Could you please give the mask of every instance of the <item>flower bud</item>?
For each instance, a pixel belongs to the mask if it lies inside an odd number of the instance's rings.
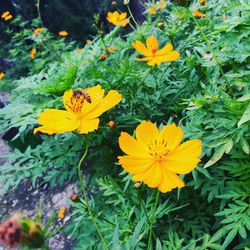
[[[107,58],[107,54],[105,53],[104,53],[100,55],[99,59],[103,61]]]
[[[111,120],[111,121],[108,122],[108,127],[112,129],[116,127],[116,122],[115,122]]]
[[[112,1],[111,5],[114,7],[118,6],[117,5],[117,2],[116,1]]]
[[[136,182],[134,185],[135,188],[137,188],[141,187],[142,183],[143,182]]]
[[[79,200],[79,198],[77,194],[73,194],[72,196],[71,194],[71,199],[74,203],[75,202]]]
[[[164,22],[159,22],[157,25],[159,29],[163,30],[165,27],[165,26]]]
[[[124,5],[128,5],[130,2],[130,0],[124,0],[123,4],[124,2]]]

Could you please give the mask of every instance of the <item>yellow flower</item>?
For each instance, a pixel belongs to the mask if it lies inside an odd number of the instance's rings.
[[[153,36],[150,37],[146,39],[146,46],[141,42],[140,41],[136,41],[132,43],[132,46],[140,53],[146,57],[142,58],[136,58],[136,60],[141,61],[148,61],[147,64],[151,66],[160,64],[163,62],[167,62],[171,61],[178,60],[180,55],[178,51],[173,51],[173,47],[171,43],[169,43],[164,47],[162,49],[158,50],[158,44],[157,39]]]
[[[10,12],[9,11],[5,11],[1,16],[1,18],[5,19],[9,14],[10,16]]]
[[[44,111],[38,115],[38,123],[42,125],[34,130],[34,134],[39,131],[43,133],[51,134],[68,132],[76,130],[81,134],[86,134],[97,129],[99,125],[99,116],[116,105],[121,101],[122,97],[118,92],[114,90],[110,90],[104,98],[104,89],[99,85],[85,89],[68,90],[64,94],[63,99],[64,105],[66,110],[48,109]]]
[[[0,72],[0,80],[4,78],[5,74],[2,72]]]
[[[99,57],[100,60],[103,61],[109,56],[105,53],[102,53]]]
[[[33,35],[36,36],[43,31],[43,28],[37,28],[33,31]]]
[[[66,208],[64,207],[63,207],[59,210],[58,215],[58,219],[61,220],[65,217]]]
[[[116,26],[120,26],[125,27],[129,22],[129,21],[127,18],[126,20],[127,14],[128,13],[124,12],[120,14],[119,13],[118,11],[114,11],[116,12],[111,13],[113,12],[108,12],[106,19],[111,23]]]
[[[156,4],[153,4],[148,10],[149,13],[153,15],[155,15],[157,13],[157,9]]]
[[[6,21],[7,21],[13,18],[13,16],[11,15],[9,15],[3,19]]]
[[[92,41],[88,39],[87,41],[86,39],[86,44],[90,44],[88,45],[92,44]]]
[[[81,54],[82,50],[81,48],[77,48],[77,53],[80,54]]]
[[[33,59],[34,59],[37,51],[36,48],[32,48],[31,52],[30,53],[30,58]]]
[[[151,188],[157,188],[162,192],[167,192],[177,187],[181,188],[185,185],[178,175],[179,174],[186,174],[191,172],[197,165],[200,161],[199,158],[202,151],[201,141],[197,139],[190,140],[180,144],[183,137],[183,133],[182,129],[174,124],[164,126],[160,131],[152,122],[143,121],[136,129],[136,139],[131,136],[126,132],[122,132],[119,141],[120,148],[128,155],[124,156],[119,156],[118,158],[121,165],[127,172],[133,175],[132,179],[136,182],[140,181],[145,183]]]
[[[57,34],[59,34],[59,36],[65,37],[69,34],[68,33],[67,31],[61,31]]]
[[[117,51],[117,49],[113,47],[109,47],[108,49],[107,47],[108,52],[112,53],[116,51]]]
[[[163,10],[165,7],[166,9],[166,4],[165,0],[161,0],[156,3],[151,5],[151,6],[148,10],[149,13],[153,15],[154,15],[158,12],[156,11]]]
[[[194,16],[199,17],[204,17],[207,15],[197,10],[194,10],[193,13]]]

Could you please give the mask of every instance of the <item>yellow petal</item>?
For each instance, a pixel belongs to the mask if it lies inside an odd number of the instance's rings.
[[[161,56],[166,54],[173,50],[173,47],[171,43],[169,43],[163,47],[163,48],[159,50],[154,54],[157,56]]]
[[[76,118],[76,116],[72,113],[62,110],[51,109],[47,109],[40,114],[38,116],[38,123],[42,125],[43,125],[43,131],[45,128],[49,131],[55,131],[55,133],[59,133],[68,132],[72,131],[78,128],[80,124],[80,120]]]
[[[163,192],[164,193],[168,192],[175,188],[181,188],[185,186],[184,182],[180,179],[180,177],[175,174],[165,170],[166,169],[162,168],[162,180],[159,186],[158,187],[159,191]]]
[[[89,110],[88,112],[84,111],[84,118],[87,119],[92,119],[98,117],[102,114],[116,105],[122,100],[122,95],[118,93],[118,92],[114,90],[110,90],[106,96],[100,101],[99,105],[95,106],[95,108]]]
[[[155,188],[160,185],[160,184],[162,181],[162,173],[161,168],[159,164],[160,163],[155,163],[146,173],[145,171],[144,178],[143,182],[149,186],[151,188]]]
[[[91,120],[81,119],[80,127],[79,125],[78,130],[81,135],[82,134],[86,134],[95,130],[98,129],[99,123],[100,120],[97,118],[95,119],[89,119]]]
[[[147,38],[146,42],[147,48],[151,51],[152,51],[156,52],[158,49],[158,44],[157,40],[154,36],[150,36],[152,37]]]
[[[132,45],[135,49],[136,50],[140,53],[145,56],[150,56],[151,54],[151,53],[142,42],[138,41],[136,41],[132,43]]]
[[[163,140],[167,143],[167,147],[170,152],[174,151],[179,144],[181,143],[183,136],[183,132],[181,128],[176,126],[174,123],[173,124],[164,126],[160,133],[161,140]]]
[[[153,161],[153,159],[147,158],[138,157],[134,156],[118,156],[119,162],[126,171],[131,174],[137,174],[143,172],[144,172],[152,165]]]
[[[46,133],[47,134],[51,135],[58,132],[55,131],[55,130],[47,128],[46,126],[41,126],[39,127],[34,129],[33,133],[36,134],[38,132]]]
[[[120,20],[124,20],[127,16],[127,14],[128,13],[124,12],[120,14],[119,17]]]
[[[132,156],[136,156],[141,157],[150,158],[149,152],[146,150],[144,146],[143,146],[131,136],[127,133],[125,132],[121,132],[121,136],[119,138],[119,145],[122,151],[127,154]]]
[[[130,20],[126,19],[123,21],[122,22],[121,26],[124,27],[130,22],[128,21]]]
[[[151,141],[155,139],[156,139],[159,134],[159,132],[155,124],[143,120],[141,124],[137,126],[136,131],[136,138],[138,141],[140,143],[148,147]]]
[[[178,60],[180,56],[179,52],[175,51],[173,51],[169,52],[169,53],[162,56],[156,56],[153,58],[152,59],[150,63],[152,64],[150,65],[157,64],[164,62],[168,62],[176,60]]]
[[[201,141],[197,139],[193,139],[182,144],[176,148],[173,152],[168,155],[167,156],[165,161],[164,159],[165,168],[174,173],[182,174],[186,174],[192,171],[197,165],[200,161],[199,158],[201,154],[202,150],[202,148]]]

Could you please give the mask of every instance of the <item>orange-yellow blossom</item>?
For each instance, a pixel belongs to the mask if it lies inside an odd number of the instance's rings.
[[[64,37],[68,35],[68,32],[66,31],[61,31],[57,34],[60,34],[58,35]]]
[[[4,78],[5,74],[2,72],[0,72],[0,80]]]
[[[5,20],[6,21],[12,19],[13,17],[10,13],[9,11],[5,11],[1,16],[1,18]]]
[[[30,58],[33,59],[34,59],[37,51],[36,48],[32,48],[32,50],[30,52]]]
[[[153,3],[150,8],[148,10],[149,13],[153,15],[154,15],[158,12],[156,11],[163,10],[165,7],[166,9],[166,1],[164,0],[159,0],[161,1],[157,1],[154,5]]]
[[[193,13],[194,16],[199,17],[204,17],[207,15],[197,10],[194,10]]]
[[[64,207],[63,207],[59,210],[58,215],[58,219],[61,220],[65,217],[66,208]]]
[[[171,43],[169,43],[164,47],[163,48],[158,50],[158,43],[157,39],[153,36],[150,37],[146,39],[146,46],[141,42],[140,41],[136,41],[132,43],[132,46],[140,53],[146,57],[140,58],[136,58],[137,61],[147,61],[148,65],[152,66],[157,64],[158,65],[164,62],[168,62],[176,60],[178,60],[180,56],[179,52],[175,51],[173,51],[173,47]]]
[[[118,158],[121,165],[127,172],[133,175],[132,179],[136,182],[143,182],[151,188],[156,188],[163,193],[168,192],[177,187],[180,188],[184,187],[184,183],[178,174],[188,174],[195,168],[200,161],[199,157],[200,157],[202,150],[201,141],[198,139],[189,140],[181,144],[183,137],[183,133],[182,129],[174,124],[164,126],[159,130],[152,122],[143,121],[136,129],[136,138],[134,138],[125,132],[122,132],[118,142],[123,152],[127,154],[126,156],[119,156]]]
[[[33,35],[36,36],[43,31],[43,28],[37,28],[33,31]]]
[[[69,132],[76,130],[81,134],[86,134],[97,129],[99,125],[99,118],[102,114],[116,105],[121,101],[122,97],[116,90],[110,90],[105,97],[104,94],[104,89],[99,85],[87,88],[82,91],[78,89],[74,90],[69,90],[65,92],[63,98],[64,106],[66,110],[48,109],[43,111],[42,113],[38,115],[38,122],[41,126],[34,129],[34,133],[40,132],[50,134]]]
[[[127,14],[128,13],[124,12],[120,14],[119,13],[118,11],[114,11],[116,12],[111,13],[113,12],[108,12],[107,17],[106,16],[107,21],[111,23],[116,26],[120,26],[124,27],[129,23],[129,19],[126,19],[127,15]]]

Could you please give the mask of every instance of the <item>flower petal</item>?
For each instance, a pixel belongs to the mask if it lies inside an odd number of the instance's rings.
[[[81,122],[79,127],[78,128],[79,133],[82,134],[86,134],[95,130],[98,129],[99,123],[100,120],[97,118],[95,119],[91,119],[87,120],[85,119],[81,119]]]
[[[153,188],[157,188],[155,187],[159,186],[162,181],[162,171],[159,163],[154,163],[152,167],[144,174],[144,178],[143,182],[149,186],[147,187]]]
[[[134,156],[118,156],[119,162],[126,171],[131,174],[137,174],[145,171],[152,165],[153,161],[153,159],[147,158],[138,157]]]
[[[145,56],[151,56],[151,53],[141,41],[136,41],[132,43],[132,45],[135,49],[136,50],[141,54]]]
[[[99,105],[97,105],[92,109],[87,110],[89,111],[84,111],[84,119],[92,119],[98,117],[102,114],[116,105],[122,100],[122,95],[118,92],[114,90],[110,90],[106,96],[101,100],[100,99]]]
[[[151,141],[155,139],[159,134],[159,132],[155,124],[143,120],[141,124],[137,126],[136,131],[136,138],[138,141],[140,143],[148,147]]]
[[[164,193],[168,192],[177,187],[180,188],[184,187],[185,186],[184,182],[180,179],[180,177],[175,174],[168,171],[163,168],[162,169],[162,180],[159,186],[158,187],[159,191],[163,192]]]
[[[182,144],[176,148],[173,152],[168,155],[164,161],[165,165],[165,168],[174,173],[182,174],[186,174],[192,171],[197,165],[200,161],[198,157],[200,157],[202,150],[202,148],[201,141],[197,139],[193,139]]]
[[[167,143],[167,147],[170,152],[174,151],[176,148],[181,142],[183,137],[183,132],[181,128],[176,126],[174,123],[173,124],[164,126],[160,133],[161,140],[163,140]]]
[[[180,56],[179,52],[175,51],[172,51],[170,52],[165,55],[160,56],[156,56],[153,60],[155,60],[162,63],[163,62],[168,62],[178,60]]]
[[[48,128],[45,126],[41,126],[39,127],[34,129],[33,133],[36,134],[38,132],[46,133],[47,134],[51,135],[58,132],[55,131],[55,130]]]
[[[40,132],[45,131],[46,128],[51,135],[52,131],[54,133],[58,133],[69,132],[74,130],[78,128],[80,124],[80,121],[74,114],[67,111],[54,109],[48,109],[39,114],[38,117],[38,123],[42,125],[43,125],[42,128],[36,130],[33,132],[42,131]]]
[[[173,47],[171,43],[169,43],[163,47],[163,48],[159,50],[154,54],[157,56],[161,56],[166,54],[172,51],[173,49]]]
[[[153,36],[152,36],[148,38],[147,38],[146,42],[147,48],[151,51],[152,51],[156,52],[158,49],[158,43],[157,39]]]
[[[119,145],[122,151],[127,154],[132,156],[136,156],[141,157],[150,158],[149,152],[146,150],[144,146],[140,144],[140,143],[127,133],[125,132],[121,132],[121,136],[119,138]]]

